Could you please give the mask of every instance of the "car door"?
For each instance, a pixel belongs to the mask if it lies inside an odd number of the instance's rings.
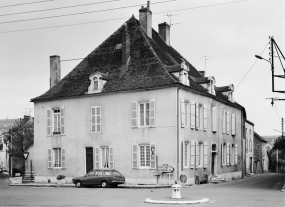
[[[92,171],[90,172],[86,175],[82,181],[82,184],[87,185],[92,185],[95,173],[96,172]]]
[[[93,180],[93,184],[96,185],[100,185],[102,180],[102,170],[96,170]]]
[[[112,179],[114,179],[114,177],[112,173],[108,170],[104,170],[103,173],[104,171],[103,176],[105,180],[106,180],[108,184],[112,184]]]

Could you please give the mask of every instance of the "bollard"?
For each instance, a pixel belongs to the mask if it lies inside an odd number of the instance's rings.
[[[175,184],[171,186],[172,190],[172,194],[171,198],[173,198],[177,199],[181,198],[180,192],[181,190],[181,185],[177,184],[177,181],[176,183],[175,181],[176,184]]]

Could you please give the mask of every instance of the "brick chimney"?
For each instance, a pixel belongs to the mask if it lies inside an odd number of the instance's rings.
[[[159,29],[159,33],[160,37],[164,40],[167,45],[170,46],[170,25],[169,25],[165,22],[163,23],[162,23],[158,25]]]
[[[124,24],[124,30],[122,36],[122,66],[126,66],[127,67],[130,55],[130,36],[127,31],[127,24]]]
[[[150,39],[151,37],[152,39],[152,12],[150,10],[150,1],[147,1],[147,7],[143,7],[139,10],[139,14],[140,26]]]
[[[60,60],[60,56],[50,56],[50,88],[51,88],[58,83],[61,79],[61,73]]]

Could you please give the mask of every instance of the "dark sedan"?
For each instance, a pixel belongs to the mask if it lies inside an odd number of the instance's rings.
[[[79,188],[84,185],[100,185],[104,188],[108,186],[117,187],[119,183],[120,184],[124,184],[125,182],[125,178],[122,174],[115,170],[103,169],[96,169],[98,170],[93,170],[89,172],[84,176],[80,177],[76,177],[72,179],[72,182],[77,186],[75,187]]]

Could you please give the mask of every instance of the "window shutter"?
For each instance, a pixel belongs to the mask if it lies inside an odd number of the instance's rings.
[[[203,151],[204,155],[203,164],[204,164],[204,168],[207,168],[208,158],[208,149],[207,142],[204,142],[204,147]]]
[[[139,164],[138,161],[138,154],[139,156],[138,149],[138,145],[136,144],[132,144],[132,168],[137,169]]]
[[[138,119],[137,118],[137,106],[138,108],[137,103],[138,102],[132,101],[131,106],[131,110],[132,124],[132,128],[136,128],[137,126]]]
[[[60,124],[61,128],[60,131],[61,135],[65,135],[65,109],[66,108],[62,107],[60,109]]]
[[[230,145],[231,144],[227,143],[227,149],[226,147],[227,156],[226,160],[227,158],[226,163],[229,167],[230,159]]]
[[[51,136],[51,132],[52,128],[51,125],[52,120],[51,116],[52,118],[51,109],[47,109],[47,136]]]
[[[204,105],[204,109],[203,118],[204,122],[203,120],[203,129],[206,130],[207,128],[207,105]]]
[[[231,129],[232,135],[235,135],[236,133],[236,114],[232,114],[232,121],[231,125],[232,123]]]
[[[222,129],[222,133],[225,133],[226,131],[226,112],[227,111],[223,110],[223,122]]]
[[[114,169],[114,157],[113,150],[113,146],[109,146],[109,154],[110,168],[113,169]]]
[[[194,168],[195,166],[195,141],[193,140],[191,140],[190,145],[190,154],[191,152],[190,157],[190,168]]]
[[[200,122],[199,118],[200,120],[200,115],[199,104],[197,103],[195,104],[196,108],[196,126],[195,124],[196,128],[195,126],[196,129],[200,128],[200,125],[197,124],[200,123],[199,120]]]
[[[182,162],[182,170],[184,170],[185,166],[185,143],[186,142],[182,141],[182,145],[181,149],[182,157],[181,164]]]
[[[218,108],[216,107],[212,107],[212,131],[215,132],[217,131],[218,121]]]
[[[91,107],[91,132],[94,133],[96,132],[96,121],[95,123],[96,115],[95,117],[96,113],[96,107]]]
[[[155,143],[152,143],[151,146],[151,169],[156,169],[156,147]]]
[[[96,131],[97,133],[101,132],[102,128],[101,125],[102,127],[101,122],[101,116],[102,118],[101,113],[102,115],[101,110],[101,106],[97,106],[96,109]]]
[[[50,147],[48,150],[48,168],[52,168],[52,150]]]
[[[185,110],[185,105],[184,100],[182,97],[180,101],[181,105],[181,109],[180,107],[181,113],[181,127],[184,128],[185,126],[185,115],[186,117]]]
[[[98,169],[100,168],[100,148],[97,146],[95,146],[95,168]]]
[[[65,152],[65,148],[61,148],[61,160],[62,166],[60,167],[65,168],[66,168],[66,159]]]
[[[155,100],[150,100],[150,125],[153,127],[155,127]]]
[[[222,142],[221,147],[221,166],[224,166],[224,145]]]
[[[195,153],[196,161],[195,159],[196,163],[196,165],[195,163],[196,168],[198,168],[199,160],[200,159],[199,154],[199,146],[198,142],[195,142]]]
[[[196,111],[195,113],[196,109],[196,105],[194,101],[191,101],[190,110],[190,116],[191,128],[194,129],[196,125]]]
[[[237,165],[238,161],[238,146],[239,145],[235,144],[235,165]]]
[[[228,110],[226,113],[227,118],[226,116],[226,123],[227,121],[226,129],[228,135],[230,132],[230,115]]]

